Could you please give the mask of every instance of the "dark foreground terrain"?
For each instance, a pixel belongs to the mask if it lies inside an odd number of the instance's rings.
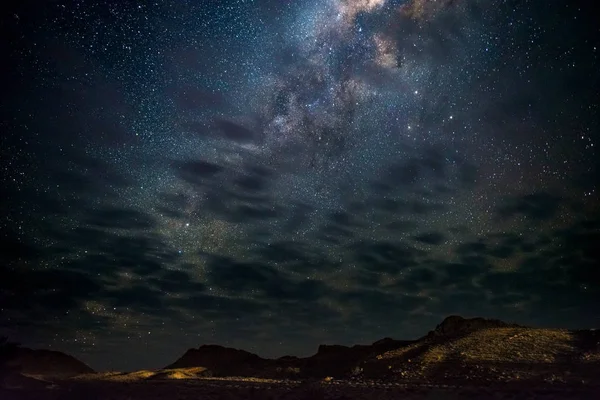
[[[276,359],[266,359],[242,350],[210,345],[188,350],[171,364],[162,369],[127,372],[96,372],[82,362],[62,353],[27,349],[5,343],[0,349],[5,361],[0,364],[0,400],[19,399],[52,400],[87,399],[91,400],[182,399],[232,400],[237,399],[308,399],[312,400],[339,399],[531,399],[600,399],[600,333],[596,330],[572,331],[561,329],[535,329],[493,320],[452,316],[447,318],[427,335],[417,340],[404,341],[385,338],[372,344],[355,346],[321,345],[313,356],[302,358],[287,356]]]
[[[96,400],[173,399],[215,400],[256,399],[322,400],[329,399],[492,399],[588,399],[600,398],[600,388],[588,385],[541,384],[533,387],[530,383],[491,384],[483,386],[462,384],[456,385],[416,383],[406,384],[397,382],[371,381],[320,381],[312,382],[257,380],[242,378],[208,378],[196,380],[162,380],[135,382],[77,381],[58,382],[44,388],[0,389],[0,399],[5,400],[56,400],[85,399]]]

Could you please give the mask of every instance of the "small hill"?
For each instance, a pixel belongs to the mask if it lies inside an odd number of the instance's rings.
[[[215,345],[203,345],[196,349],[190,349],[180,358],[172,364],[168,365],[165,369],[172,369],[196,367],[202,367],[207,369],[217,376],[255,376],[260,373],[260,370],[265,369],[272,360],[266,360],[252,353],[242,350]]]
[[[12,351],[10,356],[3,363],[6,369],[12,371],[16,371],[24,375],[38,376],[60,378],[66,378],[82,374],[94,373],[94,370],[82,362],[71,356],[61,352],[48,350],[40,350],[21,347],[17,347]]]
[[[167,379],[171,380],[188,379],[195,379],[212,375],[206,368],[202,367],[193,367],[191,368],[186,368],[166,369],[158,371],[153,375],[146,379]]]
[[[76,378],[82,380],[99,380],[117,382],[135,382],[147,380],[177,380],[186,379],[186,380],[203,378],[211,375],[207,369],[202,367],[196,367],[192,368],[186,368],[164,369],[152,371],[153,370],[144,370],[132,372],[123,372],[125,373],[115,372],[101,373],[89,375],[82,375]]]
[[[420,379],[435,380],[446,379],[487,380],[559,379],[566,379],[565,376],[579,381],[596,373],[600,365],[600,336],[591,331],[572,331],[560,329],[541,329],[522,327],[500,321],[477,319],[469,320],[453,317],[444,322],[422,339],[408,346],[387,351],[364,363],[366,374],[370,376],[403,379]]]

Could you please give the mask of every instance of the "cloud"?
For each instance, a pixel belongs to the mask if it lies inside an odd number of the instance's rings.
[[[354,262],[367,270],[382,273],[396,274],[403,270],[418,264],[418,259],[423,253],[423,252],[407,245],[402,243],[393,243],[382,241],[379,242],[363,240],[352,244],[349,248],[354,254]]]
[[[354,18],[362,12],[371,12],[381,7],[385,4],[386,0],[336,0],[336,4],[337,10],[340,16],[349,23],[353,22]]]
[[[49,270],[15,269],[2,266],[1,271],[3,277],[0,290],[4,312],[10,315],[11,311],[17,311],[22,315],[17,322],[31,319],[45,322],[49,322],[58,315],[77,307],[83,301],[94,298],[97,294],[103,290],[101,283],[84,271],[79,272],[75,271],[53,269]]]
[[[283,2],[253,9],[242,42],[232,26],[224,36],[213,20],[205,31],[220,38],[196,53],[188,51],[204,2],[180,6],[173,27],[160,8],[131,9],[132,21],[156,20],[169,34],[139,29],[147,52],[148,64],[165,68],[141,68],[130,53],[118,64],[101,62],[89,35],[71,35],[69,41],[53,29],[42,53],[31,55],[52,67],[42,72],[22,56],[12,74],[17,94],[8,107],[16,113],[1,151],[9,166],[3,184],[7,212],[0,226],[0,296],[2,328],[17,327],[23,341],[34,338],[41,347],[51,340],[79,351],[82,337],[94,338],[110,352],[132,346],[197,346],[208,341],[252,347],[261,354],[314,351],[319,340],[373,341],[387,334],[406,339],[420,335],[450,313],[511,319],[527,324],[584,327],[597,320],[599,304],[597,259],[598,221],[594,184],[598,169],[593,124],[573,142],[564,132],[578,132],[591,115],[588,106],[598,90],[585,79],[593,72],[594,62],[576,62],[569,69],[553,68],[557,39],[587,61],[593,53],[578,46],[570,25],[550,22],[555,29],[538,32],[533,44],[527,23],[507,23],[517,15],[533,15],[542,27],[545,14],[526,2],[489,7],[480,1],[428,1],[338,0],[326,2]],[[274,346],[282,337],[295,343],[289,347]],[[556,175],[541,174],[541,159]],[[75,50],[55,47],[58,42],[74,44]],[[66,61],[52,69],[57,53]],[[515,47],[530,48],[526,55],[513,52]],[[248,58],[247,48],[264,49]],[[578,28],[587,29],[578,14]]]
[[[434,18],[443,11],[459,6],[460,1],[452,0],[441,0],[437,1],[423,0],[410,0],[401,6],[399,10],[401,14],[415,20],[422,22]]]
[[[248,143],[255,142],[258,138],[257,134],[251,130],[243,126],[233,122],[227,120],[221,119],[216,119],[214,122],[216,131],[218,132],[220,136],[226,139],[234,142],[243,143]]]
[[[445,236],[441,233],[437,232],[427,232],[429,233],[425,233],[412,237],[417,241],[425,244],[434,245],[438,245],[442,244],[445,240]]]
[[[219,257],[215,257],[209,261],[208,268],[209,272],[208,279],[210,283],[224,289],[237,296],[254,294],[255,298],[265,300],[269,302],[293,300],[303,302],[315,301],[325,294],[326,288],[324,282],[308,280],[294,280],[288,273],[276,269],[266,264],[245,263]]]
[[[528,194],[509,199],[505,203],[500,205],[497,210],[498,217],[504,219],[513,218],[517,216],[523,216],[531,219],[537,221],[547,220],[555,217],[560,207],[564,203],[561,197],[545,192]]]
[[[216,174],[224,170],[225,168],[214,163],[206,161],[189,161],[183,162],[175,163],[175,168],[178,173],[180,178],[192,184],[202,186],[206,179],[210,179]]]

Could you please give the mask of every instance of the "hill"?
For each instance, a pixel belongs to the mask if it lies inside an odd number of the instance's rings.
[[[196,349],[190,349],[181,357],[173,363],[165,367],[165,369],[172,369],[196,367],[202,367],[211,371],[211,373],[217,376],[254,376],[258,374],[263,370],[267,369],[272,360],[268,360],[246,351],[215,345],[203,345]]]
[[[306,358],[287,356],[276,359],[266,359],[245,351],[214,345],[205,345],[195,349],[190,349],[180,358],[164,368],[169,369],[199,367],[207,368],[214,376],[239,376],[269,378],[319,378],[329,376],[348,376],[352,374],[358,363],[370,356],[411,343],[411,341],[399,341],[386,338],[369,345],[356,345],[351,347],[338,345],[320,345],[316,354]]]
[[[595,331],[572,331],[561,329],[543,329],[529,328],[494,320],[473,319],[469,320],[452,317],[446,320],[426,336],[411,345],[384,352],[369,360],[365,360],[363,366],[366,376],[407,379],[440,380],[505,380],[540,379],[551,381],[570,379],[581,380],[592,379],[600,366],[600,335]]]
[[[369,345],[356,345],[351,347],[336,345],[321,345],[313,356],[302,358],[287,356],[275,360],[265,359],[246,351],[211,345],[189,350],[177,361],[165,368],[179,368],[204,367],[216,376],[239,376],[269,378],[318,378],[331,377],[343,379],[430,380],[512,380],[535,379],[556,380],[567,379],[591,379],[592,371],[598,371],[600,366],[600,335],[595,331],[571,331],[560,329],[535,329],[491,319],[450,316],[444,320],[424,337],[413,341],[403,341],[386,338]]]
[[[61,352],[48,350],[42,350],[20,347],[16,347],[2,362],[5,370],[17,372],[23,375],[66,378],[82,374],[94,373],[94,370],[82,362],[71,356]]]
[[[98,380],[116,382],[132,382],[148,380],[187,380],[203,378],[211,375],[211,372],[202,367],[193,367],[191,368],[178,368],[154,370],[144,370],[132,372],[110,372],[94,374],[81,375],[77,377],[77,380]]]

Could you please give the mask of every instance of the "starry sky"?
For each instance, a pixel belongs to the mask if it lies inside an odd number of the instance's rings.
[[[484,316],[535,326],[579,328],[600,326],[600,273],[595,263],[600,259],[599,154],[599,27],[587,2],[504,0],[173,0],[169,1],[23,0],[2,13],[1,195],[0,333],[26,345],[66,351],[98,370],[156,368],[171,363],[188,348],[212,343],[241,348],[266,357],[314,354],[319,343],[366,344],[387,336],[406,340],[423,336],[447,315]]]

